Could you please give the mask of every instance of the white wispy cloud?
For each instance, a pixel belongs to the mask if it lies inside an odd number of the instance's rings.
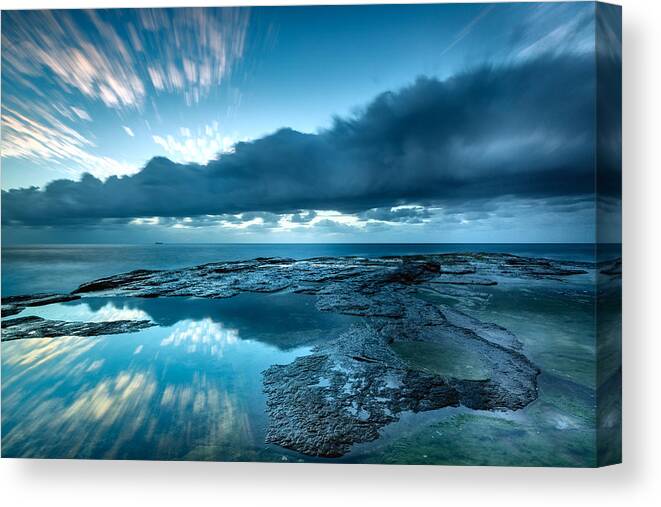
[[[546,3],[531,5],[531,13],[521,25],[522,33],[520,43],[511,50],[511,59],[516,60],[532,59],[544,54],[554,54],[558,55],[569,53],[579,54],[594,51],[594,19],[592,7],[588,4],[584,4],[580,10],[576,9],[575,5]]]
[[[104,44],[95,44],[90,37],[74,19],[72,14],[52,11],[36,11],[27,15],[17,15],[12,18],[11,36],[7,35],[8,30],[3,30],[3,63],[10,72],[27,77],[43,76],[43,68],[52,73],[52,83],[68,92],[76,90],[89,98],[101,100],[105,105],[113,107],[136,106],[144,99],[145,88],[123,41],[108,24],[104,34],[110,39]],[[102,24],[94,11],[88,11],[89,18],[97,25]]]
[[[176,43],[159,46],[161,54],[150,62],[147,73],[154,89],[158,91],[182,92],[187,104],[195,103],[208,94],[211,88],[220,84],[231,72],[236,63],[241,59],[245,46],[245,40],[249,19],[249,11],[240,9],[180,9],[168,12],[158,9],[143,9],[139,11],[140,33],[143,40],[137,44],[142,45],[154,38],[165,37],[173,39]],[[135,39],[141,38],[136,34]]]
[[[198,102],[223,82],[243,55],[245,35],[250,11],[243,9],[142,9],[128,12],[124,10],[54,11],[20,11],[3,13],[2,48],[3,79],[23,93],[8,93],[3,98],[3,158],[17,157],[56,167],[75,177],[86,171],[103,178],[113,174],[121,175],[136,172],[135,168],[111,158],[96,155],[98,138],[88,128],[93,128],[93,118],[88,112],[95,102],[119,112],[123,119],[130,114],[142,113],[147,106],[156,108],[153,96],[160,93],[177,94],[187,104]],[[180,145],[165,138],[168,153],[177,153],[186,160],[207,161],[217,153],[230,149],[233,139],[217,138],[215,134],[195,139],[194,145]],[[126,134],[134,138],[134,129],[120,124]]]
[[[138,168],[105,156],[96,155],[91,151],[95,146],[93,142],[45,111],[41,111],[41,116],[39,120],[30,117],[5,105],[1,115],[3,128],[2,143],[2,157],[15,157],[29,160],[39,163],[52,163],[57,164],[74,176],[80,174],[83,170],[101,178],[117,174],[131,174],[137,172]]]
[[[239,139],[234,135],[223,135],[219,130],[219,125],[216,121],[210,124],[193,131],[185,126],[179,129],[180,136],[169,135],[152,135],[153,141],[164,149],[169,158],[180,163],[192,162],[200,164],[204,164],[216,158],[219,154],[232,152],[235,144],[240,140],[245,141],[249,139]]]
[[[175,92],[182,95],[186,103],[196,103],[224,80],[243,54],[250,11],[243,9],[208,9],[192,8],[171,10],[159,9],[141,9],[127,19],[121,11],[87,11],[81,16],[72,11],[41,11],[8,13],[2,37],[4,70],[18,83],[40,93],[33,83],[34,78],[49,76],[52,85],[67,93],[77,91],[87,98],[98,101],[113,109],[140,109],[151,90],[157,92]],[[147,48],[154,52],[146,55]]]
[[[79,107],[72,106],[71,109],[74,114],[80,119],[87,121],[91,121],[92,119],[86,110],[83,109]]]

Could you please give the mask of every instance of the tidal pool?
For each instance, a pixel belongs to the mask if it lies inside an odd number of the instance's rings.
[[[19,316],[35,315],[52,319],[90,321],[149,319],[157,326],[135,333],[85,338],[27,339],[2,343],[2,453],[7,457],[265,461],[300,461],[396,463],[593,466],[595,458],[595,360],[594,299],[589,280],[577,278],[575,282],[530,282],[500,280],[498,286],[447,290],[441,301],[484,321],[497,323],[514,332],[523,344],[523,351],[541,370],[538,399],[522,410],[497,412],[475,411],[460,407],[421,413],[403,413],[399,421],[384,428],[378,440],[357,445],[342,458],[312,458],[265,442],[267,420],[261,373],[273,364],[287,364],[311,351],[314,346],[334,338],[362,318],[317,311],[314,297],[290,294],[242,294],[231,299],[88,297],[77,301],[25,309]],[[405,343],[394,349],[413,367],[442,374],[478,379],[488,374],[478,358],[451,347]]]
[[[104,298],[88,298],[74,302],[27,309],[19,315],[34,315],[54,319],[95,321],[128,319],[151,319],[158,325],[137,333],[95,337],[67,337],[51,339],[26,339],[2,343],[2,447],[4,456],[137,459],[280,460],[287,451],[264,443],[266,422],[261,372],[272,364],[285,363],[309,352],[312,346],[345,328],[352,319],[345,316],[315,311],[313,298],[290,295],[257,296],[242,295],[228,300]]]

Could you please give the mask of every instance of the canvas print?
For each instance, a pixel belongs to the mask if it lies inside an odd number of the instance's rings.
[[[600,2],[526,3],[2,11],[2,437],[2,458],[47,458],[590,467],[621,462],[621,8]]]

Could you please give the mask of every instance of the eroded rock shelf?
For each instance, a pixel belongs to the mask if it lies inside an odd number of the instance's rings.
[[[27,306],[66,301],[87,295],[104,296],[229,298],[244,292],[267,293],[286,291],[315,297],[318,310],[364,317],[342,334],[331,337],[310,354],[285,365],[273,365],[263,373],[269,423],[266,441],[309,455],[332,457],[345,455],[354,444],[376,439],[384,426],[397,420],[406,411],[420,412],[458,405],[481,410],[517,410],[536,400],[538,368],[523,354],[521,344],[511,331],[420,296],[424,293],[472,297],[471,290],[497,285],[502,279],[561,280],[590,272],[595,267],[587,263],[564,262],[502,254],[442,254],[371,258],[350,257],[306,259],[260,258],[248,261],[211,263],[184,269],[161,271],[139,270],[85,283],[70,294],[25,296],[3,299],[3,317],[20,313]],[[124,321],[93,323],[50,321],[36,317],[17,317],[3,320],[3,340],[45,336],[92,335],[132,332],[153,325],[148,321]]]

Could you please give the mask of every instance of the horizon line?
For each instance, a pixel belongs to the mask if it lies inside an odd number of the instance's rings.
[[[0,248],[6,247],[27,246],[156,246],[179,245],[252,245],[258,246],[275,245],[621,245],[622,242],[546,242],[539,241],[529,242],[175,242],[157,241],[155,242],[127,243],[14,243],[3,245],[0,242]]]

